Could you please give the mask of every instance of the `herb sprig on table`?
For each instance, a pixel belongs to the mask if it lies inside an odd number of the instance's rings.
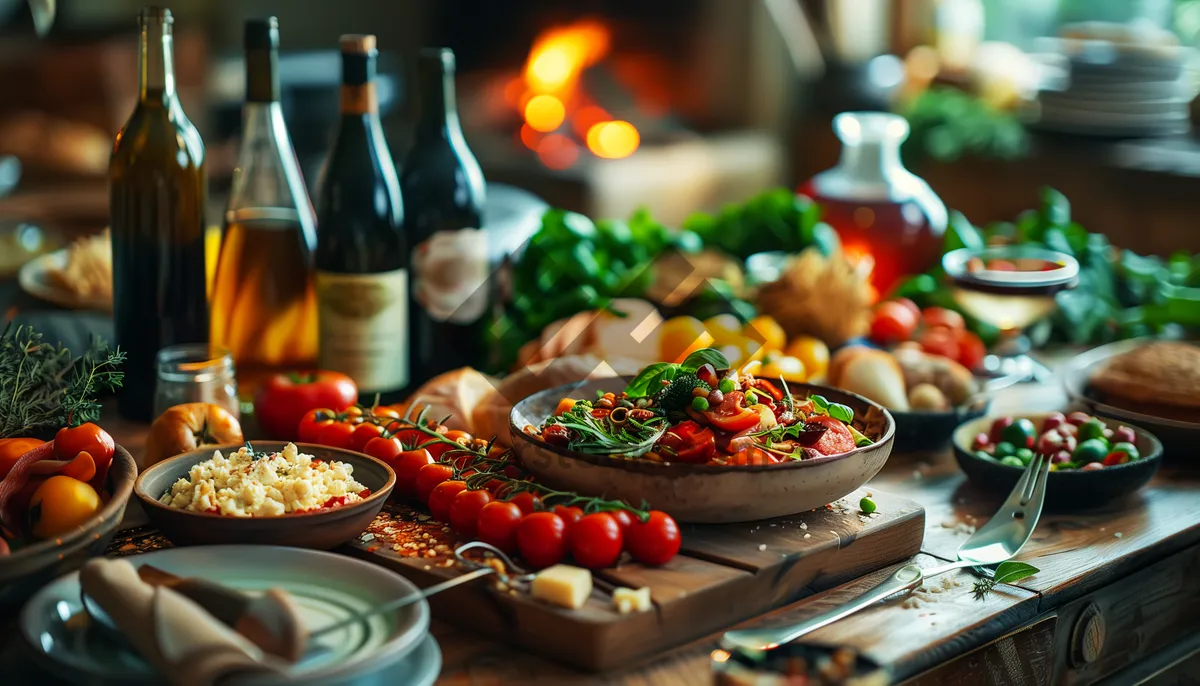
[[[95,336],[86,352],[77,358],[65,347],[45,342],[42,335],[28,326],[14,326],[10,323],[0,335],[0,438],[34,435],[99,419],[100,405],[96,398],[99,393],[119,388],[124,377],[119,367],[125,358],[125,354],[112,348]]]
[[[1014,561],[1007,561],[998,565],[992,578],[983,578],[976,581],[973,587],[974,596],[976,600],[984,600],[991,592],[997,584],[1012,583],[1034,575],[1041,570],[1027,563]]]

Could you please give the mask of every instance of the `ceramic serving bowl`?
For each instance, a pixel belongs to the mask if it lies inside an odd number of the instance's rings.
[[[1092,471],[1073,470],[1049,473],[1045,505],[1053,510],[1082,509],[1104,505],[1137,491],[1153,478],[1162,463],[1162,445],[1155,436],[1138,427],[1104,417],[1097,417],[1109,428],[1114,430],[1120,426],[1130,426],[1136,434],[1136,446],[1143,457],[1139,460]],[[971,449],[975,435],[987,432],[997,416],[981,418],[964,423],[954,432],[953,445],[957,462],[973,483],[987,490],[1008,494],[1024,472],[1023,468],[1002,464],[996,460],[979,457]],[[1049,413],[1031,413],[1019,415],[1032,421],[1040,433],[1042,424]]]
[[[178,545],[211,544],[257,544],[319,549],[329,549],[359,535],[381,510],[395,483],[395,474],[387,464],[364,454],[320,445],[297,443],[300,452],[327,461],[340,461],[353,466],[353,477],[372,491],[371,495],[359,503],[275,517],[236,517],[190,511],[165,505],[158,501],[179,478],[186,478],[192,466],[209,459],[219,450],[225,453],[237,451],[242,445],[212,446],[188,452],[149,467],[138,477],[134,490],[150,521],[172,542]],[[255,450],[271,453],[282,450],[287,442],[269,441],[254,441]]]
[[[551,415],[561,398],[595,398],[597,390],[617,391],[624,387],[629,378],[618,377],[586,381],[541,391],[517,403],[509,416],[514,451],[524,467],[543,483],[555,488],[639,504],[644,502],[686,523],[721,523],[751,521],[789,515],[817,508],[839,499],[865,483],[882,468],[891,452],[896,424],[886,409],[860,396],[832,388],[809,384],[790,384],[790,391],[799,399],[816,393],[855,410],[855,426],[876,443],[839,455],[767,465],[724,466],[665,463],[639,458],[623,458],[577,452],[546,443],[523,432],[525,425],[539,426]]]
[[[138,472],[134,459],[124,447],[116,445],[107,477],[106,492],[111,495],[101,509],[79,527],[64,536],[22,547],[0,558],[0,611],[23,603],[33,591],[57,576],[75,570],[90,558],[103,554],[123,516]]]

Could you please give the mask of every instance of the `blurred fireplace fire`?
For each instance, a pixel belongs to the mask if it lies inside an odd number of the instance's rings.
[[[569,18],[527,33],[522,44],[497,45],[492,50],[507,55],[508,67],[479,68],[460,74],[460,110],[468,138],[489,179],[525,186],[553,204],[601,216],[624,216],[645,205],[665,221],[679,221],[691,211],[740,200],[764,188],[784,182],[791,108],[805,76],[782,46],[784,31],[759,3],[731,3],[711,0],[689,5],[693,11],[680,13],[651,3],[602,17]]]

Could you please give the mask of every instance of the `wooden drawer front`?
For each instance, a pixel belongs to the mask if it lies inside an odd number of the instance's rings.
[[[1059,617],[1055,648],[1056,683],[1067,685],[1092,683],[1200,631],[1200,556],[1200,547],[1193,547],[1110,584],[1061,608],[1057,613]]]
[[[969,684],[981,686],[1049,686],[1055,658],[1054,651],[1056,627],[1061,625],[1054,616],[1038,620],[1021,629],[903,682],[901,686],[943,686],[953,684]]]

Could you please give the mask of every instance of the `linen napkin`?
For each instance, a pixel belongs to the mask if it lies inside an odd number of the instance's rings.
[[[79,574],[82,590],[99,604],[130,642],[169,682],[178,686],[213,686],[230,677],[254,674],[274,675],[273,683],[286,682],[287,664],[276,658],[266,655],[248,640],[220,622],[194,602],[167,587],[149,585],[140,579],[136,570],[127,560],[95,558],[84,565]]]

